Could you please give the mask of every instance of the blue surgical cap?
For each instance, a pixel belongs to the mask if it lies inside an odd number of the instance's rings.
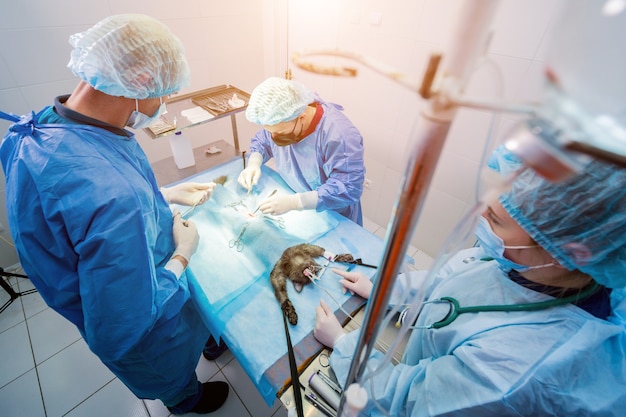
[[[563,266],[571,270],[577,269],[591,276],[596,282],[611,288],[626,288],[626,168],[594,159],[578,173],[564,181],[554,183],[545,179],[530,169],[523,169],[513,183],[511,189],[500,196],[500,202],[512,218],[541,246],[547,251]],[[494,150],[489,163],[489,167],[506,174],[523,167],[520,161],[502,146]]]
[[[248,121],[259,125],[272,126],[282,122],[291,121],[303,113],[307,106],[315,101],[315,95],[303,85],[298,82],[277,77],[270,77],[256,87],[252,92],[246,112],[246,117]]]
[[[190,73],[183,46],[179,39],[173,35],[165,25],[152,17],[139,14],[124,14],[108,17],[86,31],[72,35],[68,41],[74,48],[72,52],[68,67],[74,74],[97,90],[109,95],[138,99],[161,97],[178,91],[189,84]]]

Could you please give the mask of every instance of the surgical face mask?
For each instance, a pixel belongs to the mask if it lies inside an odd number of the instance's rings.
[[[160,105],[156,112],[152,116],[148,116],[138,111],[138,101],[136,98],[136,110],[131,114],[126,126],[136,129],[146,128],[156,121],[160,116],[166,112],[166,104],[162,102],[162,98],[160,98]]]
[[[537,245],[513,246],[505,246],[503,241],[492,229],[489,223],[484,217],[480,216],[478,225],[475,233],[478,240],[486,255],[496,260],[503,271],[508,272],[515,269],[518,272],[525,272],[531,270],[554,266],[557,264],[553,263],[531,266],[524,265],[513,262],[504,256],[505,249],[526,249],[540,247]]]
[[[299,134],[297,135],[295,134],[295,130],[298,123],[299,118],[297,118],[293,128],[291,132],[287,134],[280,134],[271,133],[272,139],[278,146],[286,146],[291,144],[296,143],[300,140]]]

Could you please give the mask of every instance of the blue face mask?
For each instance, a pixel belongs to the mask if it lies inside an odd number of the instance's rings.
[[[161,115],[165,113],[166,109],[166,104],[162,102],[162,99],[160,98],[161,105],[157,110],[151,117],[144,114],[138,111],[138,101],[136,98],[136,110],[131,114],[127,123],[127,126],[136,129],[146,128],[155,122]]]
[[[505,272],[512,270],[519,272],[525,272],[534,269],[538,269],[558,265],[553,263],[531,266],[524,265],[513,262],[504,256],[505,249],[526,249],[539,247],[538,245],[518,246],[505,246],[503,241],[492,229],[489,223],[484,217],[480,216],[478,225],[476,229],[475,234],[480,244],[487,256],[497,261],[501,269]]]

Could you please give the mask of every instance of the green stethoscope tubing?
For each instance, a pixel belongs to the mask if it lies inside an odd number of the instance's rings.
[[[446,326],[453,322],[460,314],[482,312],[503,312],[526,311],[536,311],[566,304],[584,299],[594,294],[600,288],[599,284],[594,282],[592,285],[580,292],[564,298],[557,298],[540,302],[516,304],[510,305],[490,305],[461,307],[455,298],[447,296],[425,302],[425,303],[449,303],[450,309],[447,315],[441,320],[430,325],[422,327],[428,329],[438,329]]]

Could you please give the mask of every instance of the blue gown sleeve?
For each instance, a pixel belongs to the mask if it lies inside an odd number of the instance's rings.
[[[266,130],[260,129],[251,140],[250,147],[250,155],[254,152],[260,153],[263,157],[263,164],[273,157],[272,149],[270,144],[271,140],[270,134]]]
[[[359,131],[350,123],[346,121],[338,124],[341,129],[334,129],[330,132],[323,132],[330,137],[323,140],[323,153],[321,157],[320,164],[327,177],[326,181],[317,189],[319,198],[317,210],[338,209],[351,205],[359,203],[363,190],[365,175],[363,141]]]

